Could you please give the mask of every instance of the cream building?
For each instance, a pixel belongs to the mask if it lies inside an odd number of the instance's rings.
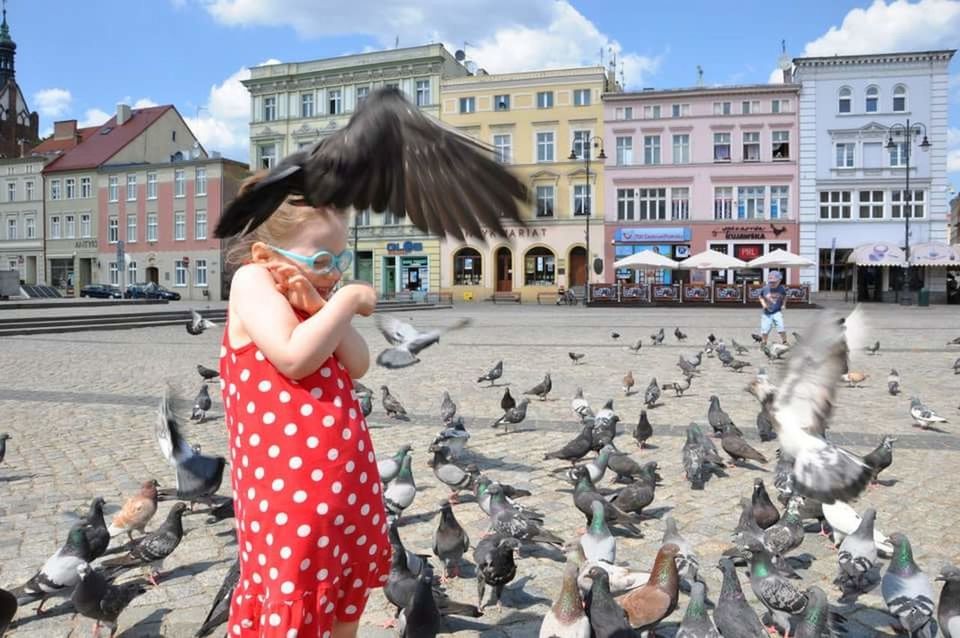
[[[0,270],[19,271],[21,281],[27,284],[42,284],[45,279],[45,266],[43,256],[44,226],[43,221],[43,187],[41,171],[48,160],[44,157],[35,156],[13,159],[0,159],[0,181],[4,182],[0,188]]]
[[[602,145],[603,123],[602,94],[620,91],[615,79],[601,67],[577,68],[490,75],[481,70],[474,76],[447,79],[441,84],[442,102],[441,119],[490,146],[499,160],[509,165],[529,187],[531,199],[525,215],[525,227],[509,227],[507,240],[490,237],[486,243],[473,240],[463,243],[445,237],[441,242],[441,291],[452,292],[457,300],[487,298],[495,292],[519,293],[524,301],[535,301],[540,293],[554,293],[562,287],[582,286],[586,278],[587,263],[585,245],[586,224],[590,224],[590,259],[603,258],[603,161],[597,158]],[[589,184],[584,157],[590,153]],[[603,280],[591,268],[591,281]],[[578,159],[569,160],[572,152]]]

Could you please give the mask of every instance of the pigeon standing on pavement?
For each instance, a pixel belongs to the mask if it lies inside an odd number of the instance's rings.
[[[115,515],[111,524],[107,530],[112,537],[126,532],[130,541],[134,540],[131,532],[138,531],[144,535],[146,526],[156,512],[157,508],[158,495],[157,490],[158,484],[156,480],[152,479],[143,483],[138,493],[125,501],[120,511]]]
[[[408,417],[405,409],[398,399],[392,394],[386,385],[381,385],[382,400],[382,404],[386,413],[389,417],[401,419],[405,420]]]
[[[434,438],[432,445],[442,445],[448,448],[452,459],[458,459],[463,453],[467,443],[470,438],[470,433],[466,430],[462,416],[458,416]]]
[[[910,414],[915,422],[915,427],[920,427],[923,429],[929,429],[932,423],[946,423],[947,419],[939,416],[929,408],[922,403],[918,397],[911,397]]]
[[[406,455],[402,461],[400,470],[396,477],[389,483],[383,491],[384,501],[387,510],[398,517],[411,505],[416,495],[416,488],[411,467],[412,459],[411,455]]]
[[[723,579],[720,594],[714,612],[714,618],[719,631],[724,638],[761,638],[766,635],[766,631],[757,614],[745,598],[734,563],[730,558],[721,558],[718,565],[723,575]]]
[[[604,505],[597,500],[591,503],[592,511],[592,519],[589,526],[579,540],[587,560],[591,562],[604,562],[612,564],[616,562],[616,539],[611,533],[605,519]]]
[[[0,636],[4,636],[17,612],[18,608],[17,599],[12,593],[4,589],[0,588]],[[589,638],[589,630],[587,634],[584,638]]]
[[[776,434],[767,405],[763,405],[758,413],[756,421],[758,435],[762,443],[776,440]]]
[[[89,547],[91,560],[98,558],[104,554],[108,548],[111,536],[104,521],[103,508],[105,501],[102,497],[95,497],[91,502],[87,514],[83,520],[83,527]]]
[[[457,405],[452,400],[449,393],[444,389],[442,396],[440,411],[441,420],[445,425],[451,423],[457,412]]]
[[[430,462],[434,476],[451,489],[450,502],[458,502],[458,495],[460,491],[472,491],[474,483],[479,476],[479,471],[473,466],[461,467],[454,462],[449,449],[443,445],[433,445],[430,450],[435,453]]]
[[[678,341],[682,343],[683,341],[687,339],[687,335],[681,331],[679,327],[676,327],[674,331],[674,335]]]
[[[490,382],[491,387],[493,386],[495,381],[501,378],[503,374],[503,361],[501,360],[496,363],[487,373],[479,377],[477,381],[479,383],[486,381]]]
[[[500,405],[501,409],[505,412],[516,406],[516,402],[514,398],[510,393],[509,388],[505,388],[504,394],[501,400]]]
[[[897,396],[900,392],[900,375],[896,369],[891,369],[887,380],[888,386],[888,390],[889,394],[893,396]]]
[[[609,577],[606,571],[597,565],[589,568],[587,575],[592,582],[587,599],[585,602],[589,618],[591,631],[594,638],[628,638],[635,635],[626,612],[623,608],[613,597],[610,590]]]
[[[579,569],[575,562],[568,561],[565,565],[561,589],[553,604],[544,617],[539,632],[539,638],[590,638],[590,621],[584,610],[584,603],[577,582]]]
[[[652,437],[653,433],[652,425],[649,421],[646,410],[642,408],[639,418],[638,423],[634,430],[633,434],[634,438],[641,449],[643,449],[647,441]]]
[[[614,341],[620,340],[621,336],[618,332],[614,331],[611,331],[610,336]]]
[[[234,591],[240,577],[240,563],[238,558],[228,570],[220,587],[214,598],[209,611],[201,626],[194,635],[197,638],[203,638],[213,633],[216,628],[228,621],[229,611]]]
[[[377,461],[378,472],[382,483],[386,484],[393,480],[400,472],[404,460],[411,450],[409,443],[401,446],[394,456]]]
[[[682,464],[686,478],[691,484],[693,490],[703,490],[705,485],[714,474],[722,475],[723,461],[717,455],[716,451],[710,449],[711,442],[705,437],[696,424],[691,423],[687,429],[685,442],[682,448]]]
[[[873,469],[872,474],[871,483],[876,485],[880,473],[892,464],[893,460],[893,444],[898,440],[890,435],[884,435],[878,447],[864,457],[864,461]]]
[[[660,328],[656,334],[650,335],[651,341],[653,345],[658,345],[662,344],[665,338],[665,333],[663,328]]]
[[[671,543],[677,546],[678,550],[675,560],[681,582],[685,587],[688,592],[693,582],[700,579],[698,573],[700,568],[699,557],[694,551],[692,546],[679,532],[676,521],[672,516],[666,516],[665,521],[665,530],[661,542],[661,546]]]
[[[873,345],[866,347],[865,349],[868,354],[875,355],[879,353],[880,347],[880,342],[876,341]]]
[[[656,626],[676,609],[679,595],[679,578],[675,561],[675,557],[679,551],[676,545],[669,543],[660,547],[656,556],[649,581],[644,585],[625,594],[616,599],[626,612],[631,626],[635,629],[655,633]]]
[[[580,433],[573,439],[568,442],[560,449],[544,454],[544,460],[557,459],[569,461],[572,464],[579,460],[591,451],[592,443],[592,431],[593,425],[587,422],[582,428]]]
[[[660,388],[655,377],[651,379],[645,392],[644,399],[644,403],[648,409],[652,409],[656,404],[661,395]]]
[[[459,523],[454,515],[450,502],[443,502],[440,507],[440,520],[434,536],[433,552],[439,558],[443,565],[442,577],[441,581],[446,582],[447,578],[451,576],[460,577],[460,563],[463,556],[469,548],[470,542],[468,534]]]
[[[735,360],[731,361],[728,367],[732,370],[740,374],[744,368],[751,366],[751,363],[745,361],[733,359]]]
[[[206,382],[214,379],[219,376],[219,370],[215,369],[208,368],[202,365],[198,364],[196,368],[198,373],[202,378]]]
[[[722,638],[718,631],[706,608],[706,594],[705,585],[701,582],[694,582],[691,586],[690,598],[679,628],[676,634],[676,638]]]
[[[639,353],[642,348],[642,339],[638,339],[635,343],[627,347],[636,355]]]
[[[709,399],[708,416],[708,421],[715,435],[722,435],[728,425],[733,426],[734,432],[739,432],[729,415],[721,408],[719,398],[715,395],[711,395]]]
[[[24,585],[10,592],[17,598],[18,605],[22,606],[39,598],[40,604],[37,609],[37,615],[41,612],[48,596],[65,593],[79,581],[77,567],[91,560],[88,543],[82,525],[72,526],[65,542]]]
[[[957,358],[954,363],[952,367],[954,371],[955,376],[956,375],[960,374],[960,358]]]
[[[94,635],[98,635],[101,624],[106,625],[110,630],[110,638],[114,637],[117,631],[119,615],[136,597],[146,592],[141,582],[129,582],[119,585],[112,585],[88,563],[81,563],[77,568],[79,581],[72,592],[71,600],[76,612],[95,621]]]
[[[791,622],[792,630],[788,635],[792,638],[820,638],[838,635],[844,635],[846,632],[843,626],[845,619],[838,614],[831,612],[826,593],[820,587],[812,586],[805,590],[804,595],[807,599],[807,603],[802,613],[794,616]]]
[[[2,463],[5,457],[6,451],[6,441],[12,438],[8,433],[0,433],[0,463]]]
[[[878,568],[878,554],[874,538],[874,532],[876,512],[873,508],[868,508],[864,513],[860,524],[854,532],[843,539],[838,551],[838,574],[834,582],[845,596],[865,593],[881,579]]]
[[[462,319],[449,328],[420,332],[412,325],[388,315],[378,313],[374,315],[376,326],[391,347],[381,351],[376,360],[377,364],[388,369],[398,369],[410,366],[421,361],[417,356],[421,351],[434,344],[439,342],[441,336],[447,332],[463,329],[471,324],[471,319]]]
[[[635,384],[635,381],[631,371],[627,371],[629,372],[623,377],[623,390],[625,395],[628,396],[630,395]]]
[[[665,384],[661,386],[663,390],[673,390],[675,394],[675,397],[682,397],[685,391],[691,387],[692,373],[684,372],[682,381]]]
[[[543,380],[532,388],[524,393],[526,395],[536,395],[541,401],[545,400],[552,388],[552,382],[550,374],[546,373]]]
[[[207,412],[211,409],[212,401],[208,391],[208,387],[205,383],[198,393],[195,399],[191,415],[191,420],[195,420],[201,423],[205,421]]]
[[[851,370],[841,376],[841,380],[847,383],[847,387],[861,388],[863,383],[869,376],[868,374],[858,371]]]
[[[894,546],[893,556],[881,581],[881,592],[890,613],[898,619],[900,625],[911,638],[933,638],[936,634],[931,622],[934,610],[934,595],[932,586],[930,581],[914,562],[912,548],[906,536],[896,532],[889,537]]]
[[[572,361],[575,366],[585,357],[585,353],[577,353],[570,351],[572,352],[568,352],[568,355]]]
[[[948,564],[943,566],[940,573],[935,580],[944,582],[939,598],[937,619],[941,630],[946,638],[960,638],[960,569],[952,565]]]
[[[748,549],[750,553],[750,577],[751,587],[756,597],[767,609],[771,617],[771,626],[779,626],[789,630],[789,622],[790,616],[801,613],[806,607],[807,597],[791,583],[775,567],[768,551],[764,548],[760,539],[751,539]]]
[[[162,455],[175,468],[176,486],[175,490],[162,490],[158,493],[162,496],[171,496],[190,501],[191,506],[196,502],[209,502],[221,485],[226,462],[225,457],[204,455],[198,452],[181,436],[176,417],[172,409],[173,400],[169,388],[165,393],[160,405],[155,433]]]
[[[186,330],[188,334],[196,336],[202,334],[206,329],[216,327],[216,324],[204,318],[195,310],[191,310],[191,318],[186,323]]]
[[[478,596],[478,606],[481,612],[486,605],[484,599],[485,589],[488,585],[492,587],[494,592],[493,599],[498,608],[502,608],[501,599],[503,588],[515,578],[517,570],[515,559],[515,552],[519,547],[519,541],[511,536],[495,533],[480,540],[474,551],[474,560],[477,566]]]
[[[583,388],[578,386],[574,397],[571,403],[571,408],[578,417],[582,423],[589,417],[593,416],[593,413],[583,395]]]
[[[733,460],[736,465],[745,460],[755,461],[761,463],[768,463],[765,456],[746,442],[743,438],[741,433],[731,424],[725,424],[721,438],[721,447]]]
[[[780,519],[780,513],[771,500],[762,479],[756,478],[754,481],[754,486],[752,494],[752,509],[755,521],[761,529],[766,529],[776,524]]]
[[[530,400],[524,397],[516,406],[506,411],[507,412],[490,426],[496,428],[503,424],[504,430],[503,434],[508,434],[508,425],[516,425],[520,423],[525,419],[528,405]]]
[[[750,351],[746,347],[738,343],[735,339],[731,339],[731,344],[734,350],[737,355],[745,355]]]
[[[147,567],[149,571],[148,578],[153,585],[158,586],[157,577],[164,561],[179,545],[183,537],[182,515],[187,508],[184,502],[176,502],[170,510],[163,524],[152,532],[135,541],[126,555],[111,559],[103,563],[103,568],[110,568],[103,574],[108,577],[113,575],[124,569],[134,567]]]

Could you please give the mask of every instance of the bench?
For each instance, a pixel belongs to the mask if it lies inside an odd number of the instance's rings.
[[[487,299],[495,303],[521,303],[521,296],[519,293],[509,292],[497,292]]]

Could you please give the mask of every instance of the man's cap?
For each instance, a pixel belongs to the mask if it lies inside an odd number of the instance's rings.
[[[782,274],[778,271],[771,271],[768,276],[768,279],[771,279],[779,282],[780,281],[782,280]]]

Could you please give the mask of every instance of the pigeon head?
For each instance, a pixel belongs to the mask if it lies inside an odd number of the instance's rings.
[[[0,441],[4,441],[8,440],[12,438],[8,433],[0,433]]]
[[[716,567],[722,572],[726,573],[731,572],[735,572],[735,566],[733,560],[730,558],[725,556],[720,558]]]
[[[80,580],[84,580],[89,574],[93,572],[93,569],[88,562],[82,562],[75,568],[80,578]]]
[[[178,518],[187,510],[187,504],[183,502],[176,502],[172,507],[168,514],[168,520]]]
[[[951,564],[945,564],[941,569],[939,575],[934,579],[938,581],[957,583],[960,583],[960,569],[959,569]]]
[[[587,577],[594,581],[595,584],[600,583],[606,582],[608,584],[609,577],[606,571],[602,568],[598,566],[594,566],[589,569],[587,573]]]
[[[158,481],[155,479],[151,479],[144,482],[141,486],[141,495],[142,495],[148,498],[154,498],[157,496],[157,492],[159,485]]]
[[[389,390],[387,386],[385,385],[381,385],[380,388],[383,395],[383,396],[387,396],[389,394]]]

